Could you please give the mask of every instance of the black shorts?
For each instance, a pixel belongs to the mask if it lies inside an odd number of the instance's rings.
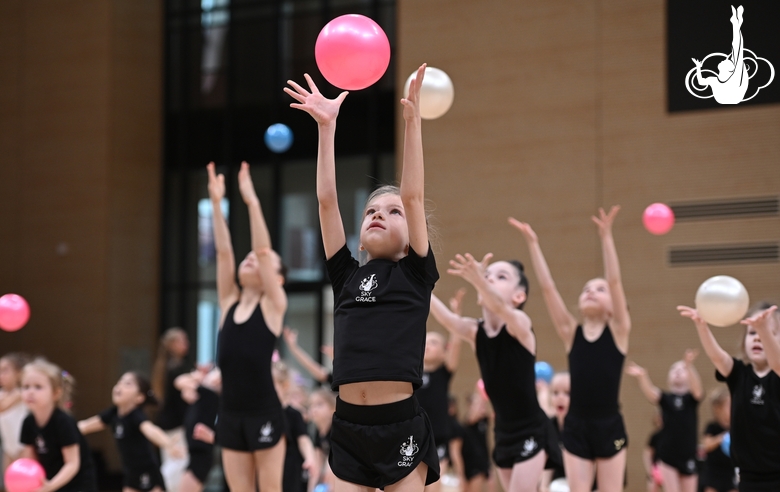
[[[587,460],[594,460],[600,458],[610,458],[628,445],[628,440],[622,416],[618,413],[608,417],[594,418],[584,418],[570,414],[565,417],[562,438],[564,449],[574,455]]]
[[[722,473],[715,473],[711,470],[707,470],[706,465],[705,468],[699,477],[699,483],[702,488],[710,487],[717,492],[728,492],[739,489],[736,483],[735,471],[733,467],[730,469],[732,474]]]
[[[189,462],[187,468],[201,483],[205,483],[213,464],[213,450],[193,450],[191,449],[189,453]]]
[[[383,488],[399,481],[411,473],[423,461],[428,467],[426,485],[439,480],[439,463],[430,422],[425,412],[419,405],[416,398],[412,396],[408,399],[389,404],[370,406],[353,405],[337,399],[331,432],[331,448],[329,456],[329,463],[334,474],[341,480],[373,488]]]
[[[278,409],[255,413],[247,413],[220,411],[217,421],[216,430],[217,443],[224,448],[237,451],[250,452],[271,448],[276,445],[284,434],[285,422],[283,411],[280,406]]]
[[[125,471],[124,486],[125,487],[141,491],[149,491],[156,487],[158,487],[164,491],[165,490],[165,483],[159,468],[154,468],[142,472],[138,471]]]
[[[739,492],[775,492],[780,491],[780,474],[776,473],[766,474],[757,474],[741,472],[740,475]]]
[[[481,475],[488,479],[490,475],[490,469],[489,465],[485,467],[465,467],[465,479],[470,480]]]
[[[552,434],[550,420],[543,415],[535,422],[511,430],[501,429],[497,426],[495,430],[495,447],[493,451],[493,460],[499,468],[511,468],[516,464],[531,459],[543,450],[547,453],[547,462],[562,463],[561,451]]]
[[[668,460],[661,457],[657,458],[665,465],[675,469],[682,475],[689,476],[697,474],[698,472],[694,456],[686,460],[682,460],[678,459],[674,460]]]

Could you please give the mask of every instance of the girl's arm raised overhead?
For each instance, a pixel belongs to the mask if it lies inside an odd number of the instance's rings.
[[[409,94],[407,98],[401,100],[405,125],[405,130],[402,174],[400,188],[400,194],[406,215],[409,234],[410,245],[421,258],[427,256],[428,250],[428,232],[425,211],[424,186],[424,170],[420,108],[420,93],[425,71],[426,63],[419,67],[415,77],[410,83]]]
[[[742,324],[752,326],[758,333],[765,351],[769,367],[778,375],[780,375],[780,340],[777,339],[780,334],[780,322],[778,319],[777,306],[772,306],[742,321]]]
[[[650,403],[655,404],[659,403],[662,393],[660,389],[653,384],[645,368],[642,367],[632,361],[631,361],[626,364],[625,372],[629,375],[635,377],[639,383],[640,389]]]
[[[476,341],[477,323],[476,319],[463,317],[449,310],[443,302],[433,293],[431,299],[430,312],[436,321],[447,329],[452,334],[461,337],[470,343],[473,347]]]
[[[446,353],[445,365],[448,371],[454,373],[457,369],[460,359],[461,346],[463,338],[461,336],[451,333],[447,344]],[[466,292],[466,288],[460,288],[449,301],[451,312],[458,316],[462,316],[462,302]]]
[[[283,332],[284,339],[289,350],[300,365],[309,372],[314,379],[320,383],[323,383],[327,381],[329,373],[328,369],[317,362],[302,348],[298,344],[298,332],[288,327],[284,327]]]
[[[734,360],[725,350],[721,348],[711,331],[708,325],[699,315],[696,309],[685,306],[677,306],[677,309],[683,317],[689,318],[694,322],[701,342],[705,352],[719,373],[725,377],[729,376],[733,368]]]
[[[694,364],[695,359],[698,355],[698,350],[694,349],[687,349],[684,354],[683,361],[687,370],[689,378],[690,392],[696,401],[701,401],[705,395],[701,378]]]
[[[213,211],[212,215],[214,240],[216,252],[216,279],[219,303],[222,316],[220,327],[230,306],[239,300],[239,289],[235,279],[235,262],[229,229],[221,208],[221,202],[225,195],[224,175],[215,175],[215,166],[212,161],[207,167],[209,181],[208,189]]]
[[[613,307],[613,311],[610,326],[614,333],[616,344],[622,353],[626,353],[628,349],[628,339],[631,326],[631,321],[622,282],[618,257],[612,233],[612,227],[615,217],[620,210],[620,206],[613,206],[607,214],[600,208],[598,217],[593,216],[592,220],[598,227],[599,235],[601,239],[605,278],[609,286]]]
[[[492,256],[489,252],[480,263],[470,254],[466,252],[465,256],[458,254],[455,259],[450,261],[450,268],[446,271],[450,274],[459,276],[474,286],[481,298],[482,306],[499,317],[506,325],[507,331],[521,343],[532,354],[536,354],[536,340],[531,328],[531,321],[527,314],[510,303],[501,298],[485,277],[485,267]]]
[[[256,194],[249,170],[249,164],[243,161],[238,175],[239,187],[240,192],[249,212],[252,249],[257,257],[259,265],[259,272],[263,283],[264,295],[262,301],[263,315],[269,328],[277,336],[281,335],[284,315],[287,308],[287,297],[283,285],[283,278],[279,270],[281,266],[281,260],[271,247],[271,240],[261,207],[260,201]]]
[[[346,244],[346,237],[339,209],[337,195],[334,145],[336,125],[336,121],[341,105],[348,93],[343,91],[337,98],[332,100],[326,99],[320,92],[309,75],[304,74],[309,90],[305,89],[294,81],[288,79],[288,83],[293,89],[285,87],[284,91],[299,102],[290,104],[291,107],[304,111],[311,115],[318,124],[319,140],[317,162],[317,194],[322,235],[325,254],[328,260]]]
[[[576,318],[570,313],[557,289],[542,251],[536,234],[529,224],[522,222],[510,217],[508,223],[521,232],[527,243],[529,250],[533,267],[541,288],[545,303],[559,337],[563,340],[567,352],[571,349],[577,324]]]

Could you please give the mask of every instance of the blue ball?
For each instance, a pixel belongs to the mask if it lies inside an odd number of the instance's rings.
[[[550,384],[553,377],[554,373],[552,366],[548,363],[543,361],[539,361],[535,363],[535,371],[536,379],[539,380],[539,379],[543,380],[547,383]]]
[[[282,153],[288,150],[291,146],[293,142],[293,135],[291,129],[287,126],[280,123],[269,126],[265,133],[264,140],[268,148],[273,152],[278,153]]]
[[[317,484],[313,490],[313,492],[329,492],[329,487],[327,484],[322,483],[318,484]]]
[[[726,432],[724,436],[723,437],[721,444],[721,448],[723,452],[726,456],[730,456],[730,444],[731,440],[730,436],[730,432]]]

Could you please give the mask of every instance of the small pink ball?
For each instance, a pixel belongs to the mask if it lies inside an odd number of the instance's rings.
[[[667,233],[673,228],[675,221],[674,213],[670,207],[662,203],[653,203],[646,208],[643,215],[643,224],[647,231],[655,235],[662,235]]]

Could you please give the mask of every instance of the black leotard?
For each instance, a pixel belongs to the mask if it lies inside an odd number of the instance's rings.
[[[617,349],[610,327],[606,325],[600,337],[591,343],[585,339],[582,326],[577,326],[573,344],[568,355],[571,378],[571,399],[569,413],[574,416],[586,418],[599,418],[606,417],[619,413],[619,391],[623,365],[626,356]]]
[[[445,443],[450,438],[451,432],[450,420],[448,410],[449,403],[448,399],[449,389],[449,385],[452,375],[444,363],[440,367],[433,371],[423,373],[422,386],[415,393],[420,405],[426,412],[431,422],[434,432],[434,436],[437,446]]]
[[[485,388],[496,414],[495,431],[513,431],[522,427],[538,425],[547,418],[539,405],[535,387],[535,355],[531,354],[517,339],[510,335],[504,325],[495,337],[489,337],[484,328],[484,321],[479,321],[476,337],[476,352]]]
[[[262,412],[270,410],[281,410],[282,407],[274,387],[271,372],[271,361],[277,338],[270,330],[265,321],[259,303],[245,322],[238,324],[233,320],[238,301],[229,310],[219,334],[218,364],[222,372],[222,381],[221,410],[233,412]]]

